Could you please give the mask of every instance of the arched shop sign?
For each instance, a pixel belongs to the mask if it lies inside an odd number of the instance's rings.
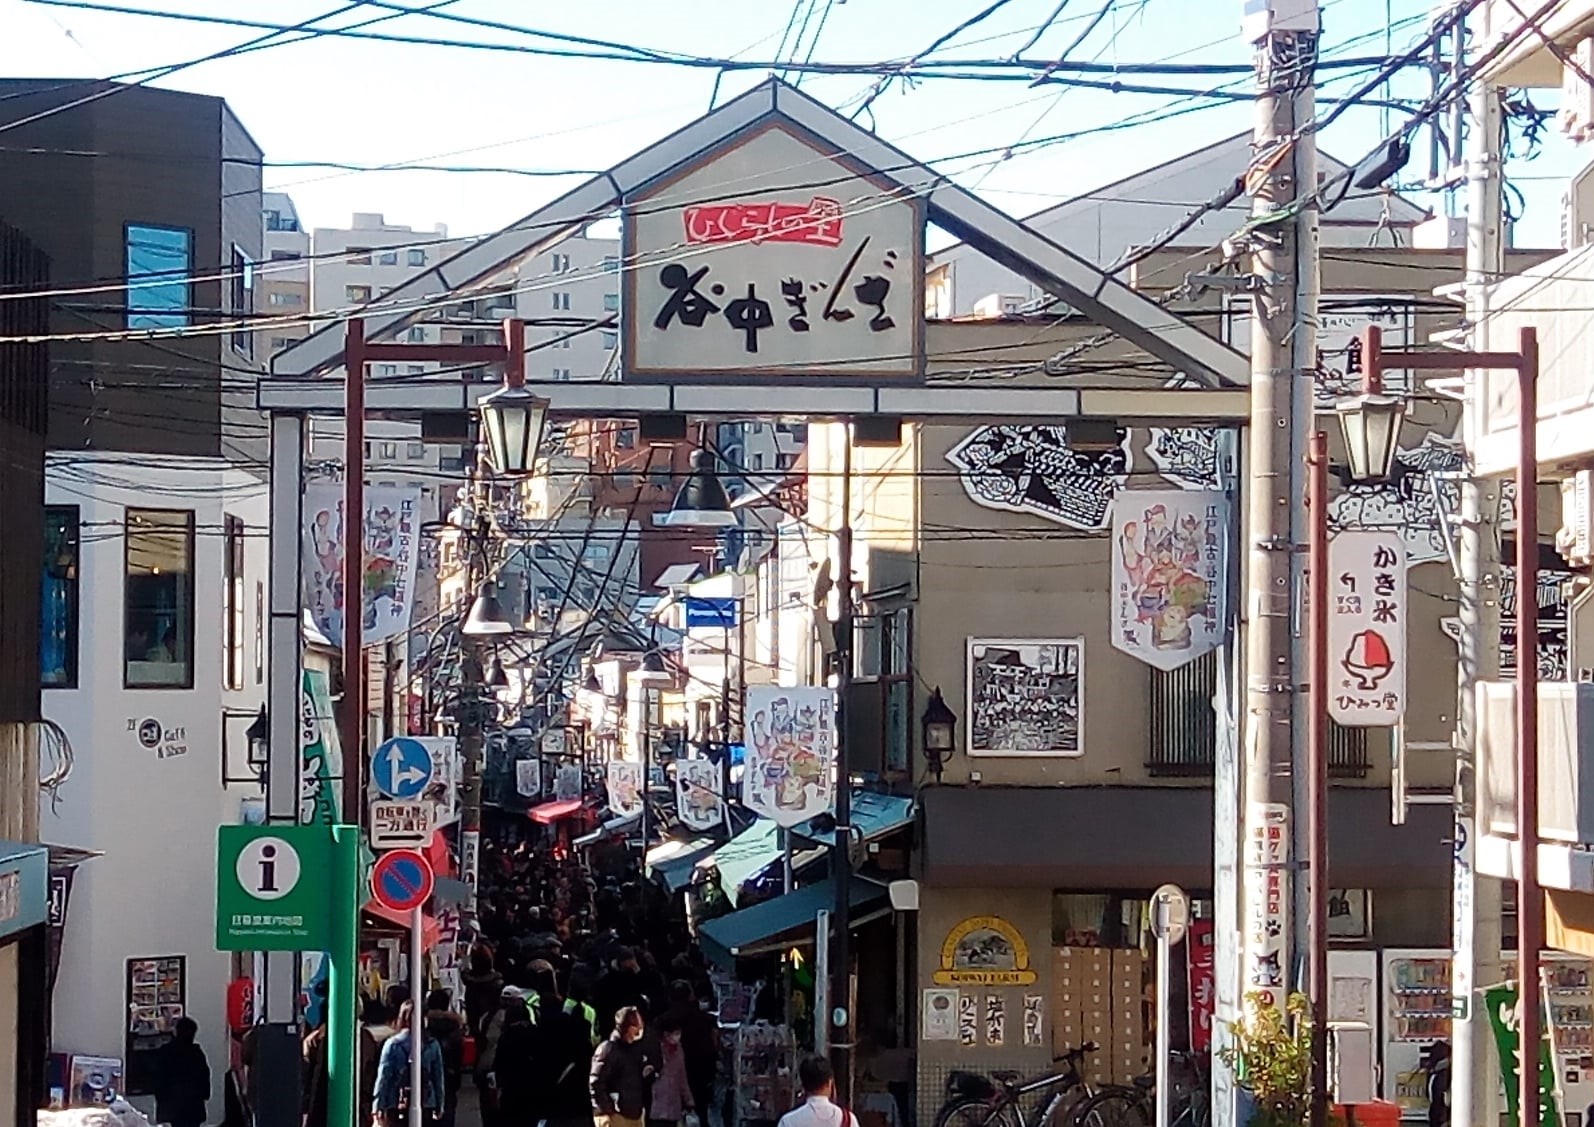
[[[939,968],[933,973],[933,980],[937,985],[958,986],[1026,986],[1037,982],[1038,974],[1031,966],[1028,946],[1020,932],[1005,920],[991,915],[967,918],[951,930],[941,948]]]

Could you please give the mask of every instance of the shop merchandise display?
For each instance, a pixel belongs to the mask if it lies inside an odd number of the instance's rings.
[[[737,1096],[737,1118],[742,1123],[777,1120],[796,1104],[796,1052],[795,1039],[789,1026],[760,1022],[742,1024],[737,1032],[733,1074]]]

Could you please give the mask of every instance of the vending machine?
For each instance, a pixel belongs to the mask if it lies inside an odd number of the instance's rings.
[[[1561,1096],[1565,1123],[1575,1124],[1594,1102],[1594,988],[1591,984],[1591,971],[1594,967],[1589,960],[1578,956],[1546,952],[1541,957],[1541,970],[1547,1004],[1547,1028],[1553,1044],[1556,1080]],[[1515,979],[1515,952],[1501,955],[1503,978]]]
[[[1451,1039],[1451,952],[1443,949],[1386,949],[1383,953],[1383,1097],[1399,1106],[1403,1119],[1425,1119],[1428,1112],[1428,1074],[1423,1065],[1424,1052],[1434,1043]]]

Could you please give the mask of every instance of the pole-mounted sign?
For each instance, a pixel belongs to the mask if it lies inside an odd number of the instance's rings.
[[[1345,530],[1334,536],[1329,545],[1328,659],[1330,670],[1328,702],[1330,716],[1343,726],[1390,727],[1398,724],[1406,708],[1407,593],[1405,547],[1399,534],[1391,531]]]

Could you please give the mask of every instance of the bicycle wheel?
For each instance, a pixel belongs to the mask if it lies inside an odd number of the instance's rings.
[[[942,1106],[936,1117],[935,1127],[1017,1127],[1011,1112],[1011,1105],[970,1098],[954,1098]]]
[[[1149,1127],[1151,1117],[1146,1104],[1136,1092],[1126,1089],[1108,1089],[1096,1093],[1081,1105],[1074,1118],[1074,1127]]]

